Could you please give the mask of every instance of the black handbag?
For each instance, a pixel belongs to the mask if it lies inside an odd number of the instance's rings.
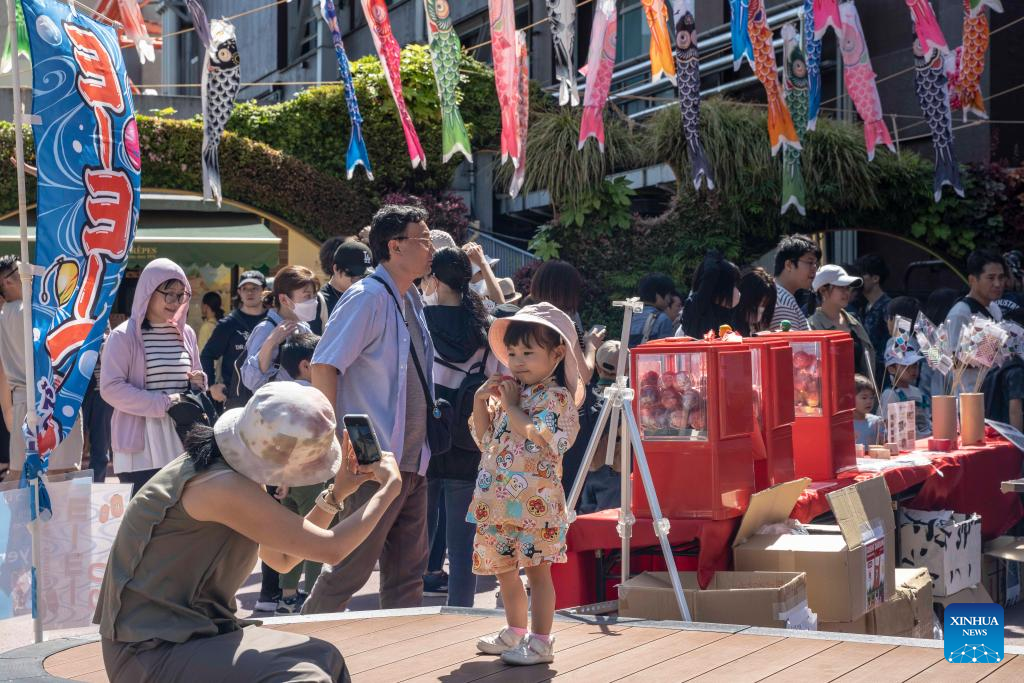
[[[427,423],[427,440],[432,455],[440,455],[451,450],[453,439],[452,433],[455,414],[452,406],[447,400],[439,398],[433,399],[430,385],[427,381],[413,344],[411,336],[414,332],[404,314],[396,295],[385,281],[373,274],[371,278],[376,280],[384,286],[395,303],[399,313],[410,334],[410,347],[409,352],[421,384],[428,406]]]
[[[168,408],[167,413],[174,421],[176,432],[183,443],[187,434],[197,423],[212,427],[217,419],[217,413],[215,405],[205,392],[190,388],[179,394],[180,398],[178,402],[174,403]]]

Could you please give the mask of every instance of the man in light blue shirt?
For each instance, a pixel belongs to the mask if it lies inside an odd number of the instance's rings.
[[[351,596],[365,584],[379,559],[381,572],[380,602],[383,609],[421,606],[422,600],[422,579],[428,560],[426,474],[430,453],[426,437],[428,407],[433,405],[432,367],[434,351],[422,310],[422,300],[413,282],[429,273],[434,252],[424,210],[407,206],[385,206],[374,216],[369,239],[376,267],[375,274],[354,284],[336,304],[312,361],[312,382],[334,405],[340,432],[345,414],[367,414],[372,422],[383,450],[395,453],[403,473],[402,492],[367,539],[340,564],[324,568],[303,607],[303,614],[343,611]],[[377,485],[367,482],[345,502],[345,511],[355,510],[371,497]],[[410,353],[415,352],[429,387],[424,388]]]

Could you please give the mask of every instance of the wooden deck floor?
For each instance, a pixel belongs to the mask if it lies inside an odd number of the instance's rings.
[[[477,654],[474,647],[477,637],[498,630],[504,622],[497,613],[480,610],[442,610],[435,609],[365,616],[353,612],[328,618],[296,618],[268,621],[268,626],[334,642],[343,653],[355,683],[394,683],[400,681],[531,683],[551,680],[593,683],[628,681],[647,683],[689,681],[753,682],[833,681],[879,683],[891,681],[1018,683],[1024,680],[1024,650],[1008,653],[999,664],[950,664],[944,661],[940,642],[876,638],[704,624],[700,625],[560,619],[556,621],[556,661],[549,666],[507,667],[497,658]],[[50,676],[81,681],[106,682],[98,641],[63,650],[44,658],[43,667]]]

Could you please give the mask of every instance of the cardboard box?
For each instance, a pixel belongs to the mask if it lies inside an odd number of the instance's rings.
[[[995,603],[1008,607],[1017,604],[1021,598],[1021,571],[1024,560],[1024,537],[1001,536],[984,544],[982,560],[982,583]]]
[[[933,598],[934,611],[939,621],[940,627],[944,622],[944,611],[950,604],[963,603],[992,603],[993,601],[991,597],[982,585],[978,585],[967,588],[949,596],[942,596]]]
[[[805,581],[803,573],[767,572],[736,572],[718,571],[706,589],[699,589],[696,572],[678,572],[692,620],[699,622],[746,625],[782,628],[798,628],[806,621],[808,612]],[[637,617],[654,620],[680,620],[681,616],[668,572],[645,572],[618,585],[619,615],[625,617]]]
[[[740,571],[805,572],[809,606],[821,621],[848,622],[855,620],[893,595],[895,587],[895,524],[890,493],[883,477],[876,477],[827,494],[827,498],[835,516],[841,533],[802,535],[785,534],[755,535],[763,526],[784,522],[804,489],[810,482],[806,478],[774,487],[753,495],[733,545],[735,568]]]
[[[932,582],[926,568],[895,569],[896,590],[893,597],[852,622],[819,622],[819,631],[933,639],[933,609]]]
[[[933,580],[933,595],[938,596],[949,596],[982,581],[981,554],[981,517],[975,514],[967,515],[945,511],[936,512],[901,509],[900,520],[900,567],[927,567]]]

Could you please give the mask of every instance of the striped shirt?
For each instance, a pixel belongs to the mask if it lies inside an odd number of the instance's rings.
[[[778,330],[783,320],[788,320],[791,324],[791,329],[795,331],[804,331],[809,330],[808,322],[804,313],[800,308],[794,296],[782,286],[776,283],[777,293],[777,299],[772,319],[770,325],[770,330]]]
[[[168,394],[178,393],[189,389],[188,374],[191,370],[192,363],[183,343],[180,332],[173,324],[160,324],[141,330],[146,360],[146,389],[150,391],[158,391]]]

